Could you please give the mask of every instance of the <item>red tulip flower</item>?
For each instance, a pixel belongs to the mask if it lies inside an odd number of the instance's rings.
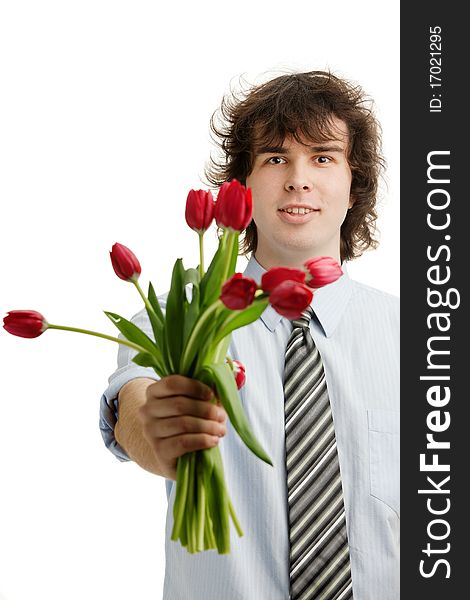
[[[256,280],[244,276],[240,273],[236,273],[223,284],[220,298],[225,306],[231,309],[236,310],[243,309],[252,304],[257,287]]]
[[[290,280],[286,280],[274,288],[271,292],[269,298],[269,302],[278,313],[289,319],[299,318],[304,310],[310,305],[313,297],[313,293],[311,289],[302,283]]]
[[[13,335],[25,338],[35,338],[42,334],[47,329],[48,325],[46,320],[39,312],[32,310],[12,310],[4,318],[4,329],[9,333]]]
[[[279,284],[286,280],[291,280],[300,283],[304,283],[306,275],[305,271],[293,268],[285,267],[273,267],[263,274],[261,281],[261,286],[264,292],[270,293]]]
[[[232,360],[232,366],[236,384],[238,390],[245,384],[246,378],[245,367],[240,361],[236,360]]]
[[[137,281],[141,273],[141,266],[137,258],[129,248],[119,243],[115,243],[112,248],[110,255],[113,268],[118,277],[126,281]]]
[[[236,231],[245,230],[251,221],[252,215],[252,198],[251,189],[243,186],[235,178],[229,182],[225,182],[220,188],[215,206],[215,218],[218,225],[222,227],[229,228]]]
[[[207,230],[211,224],[214,216],[214,203],[212,195],[210,191],[198,190],[190,190],[187,198],[185,214],[186,221],[189,227],[197,232],[203,232]]]
[[[313,288],[320,288],[335,281],[343,275],[342,269],[336,260],[328,256],[323,256],[321,257],[313,258],[306,261],[304,265],[309,274],[306,281],[307,285]]]

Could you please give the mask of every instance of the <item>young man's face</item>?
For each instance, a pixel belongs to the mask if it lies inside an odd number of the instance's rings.
[[[245,184],[253,190],[253,216],[257,229],[258,242],[255,254],[257,260],[266,269],[279,265],[300,267],[307,258],[325,255],[340,261],[340,229],[348,209],[352,204],[350,197],[352,175],[347,159],[348,132],[345,123],[338,119],[334,119],[336,139],[320,143],[303,139],[308,145],[300,144],[291,138],[286,138],[281,147],[273,148],[255,147],[255,157],[252,171]]]

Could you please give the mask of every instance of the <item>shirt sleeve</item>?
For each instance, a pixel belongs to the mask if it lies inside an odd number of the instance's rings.
[[[129,461],[131,460],[123,448],[120,446],[115,437],[114,431],[118,418],[119,407],[118,404],[118,395],[121,388],[129,381],[141,377],[151,378],[158,380],[159,378],[155,371],[151,368],[142,367],[132,362],[132,358],[138,353],[134,350],[124,345],[119,345],[117,361],[117,370],[108,378],[108,386],[101,397],[100,404],[100,417],[99,422],[101,434],[106,447],[121,461]],[[154,337],[148,317],[145,309],[144,309],[132,317],[131,321],[153,339]],[[120,333],[118,337],[124,339]]]

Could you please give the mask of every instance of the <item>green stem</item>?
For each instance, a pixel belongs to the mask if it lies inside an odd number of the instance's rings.
[[[193,346],[198,343],[198,339],[201,333],[211,322],[213,314],[223,303],[219,300],[210,305],[197,321],[190,335],[180,361],[181,370],[181,374],[185,375],[194,358],[194,350]]]
[[[227,233],[226,247],[225,252],[225,261],[222,282],[225,282],[228,278],[233,251],[233,246],[234,242],[237,237],[238,232],[231,229],[227,229],[224,233]]]
[[[181,535],[181,530],[184,525],[185,510],[187,499],[189,483],[189,454],[184,454],[178,458],[177,467],[176,493],[173,510],[174,522],[171,538],[174,541],[180,539]]]
[[[207,537],[207,541],[208,547],[205,549],[216,549],[217,546],[213,530],[212,520],[212,516],[210,510],[210,505],[209,500],[206,504],[206,515],[205,520],[206,524],[205,533]]]
[[[241,537],[243,536],[243,532],[241,528],[240,524],[237,518],[232,504],[230,498],[229,501],[229,512],[235,527],[240,538]]]
[[[194,371],[194,376],[197,380],[200,370],[206,365],[217,364],[223,362],[225,360],[231,339],[231,333],[230,333],[216,344],[217,345],[211,344],[208,348],[201,352]]]
[[[202,464],[202,459],[199,452],[196,453],[196,467],[197,489],[197,516],[196,520],[197,534],[197,551],[204,551],[204,537],[205,521],[206,503],[204,481],[204,476]]]
[[[212,363],[220,363],[225,359],[231,339],[231,334],[229,334],[224,338],[217,344],[216,349],[213,356]]]
[[[158,321],[160,321],[160,320],[155,311],[153,307],[145,294],[141,288],[137,280],[132,280],[142,299],[146,307],[147,311],[149,311],[155,316]]]
[[[200,258],[199,263],[199,267],[200,281],[201,281],[204,275],[204,251],[203,240],[204,232],[199,231],[198,233],[199,239],[199,254]]]
[[[189,464],[189,485],[187,499],[185,507],[188,543],[188,549],[190,553],[196,553],[196,525],[195,521],[196,517],[196,489],[195,485],[196,473],[196,452],[194,451],[190,453]]]
[[[123,345],[127,346],[139,352],[143,352],[147,353],[146,349],[132,342],[97,332],[83,329],[65,326],[51,324],[49,323],[47,327],[49,329],[54,329],[75,332],[98,337],[112,341],[117,343]]]
[[[225,483],[223,467],[220,452],[216,458],[216,462],[214,468],[214,476],[213,480],[217,511],[216,517],[217,529],[216,535],[218,551],[219,554],[228,554],[230,551],[230,539],[229,516],[228,495]]]

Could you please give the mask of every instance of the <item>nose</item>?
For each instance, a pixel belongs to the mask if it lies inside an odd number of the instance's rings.
[[[310,192],[313,188],[313,183],[310,175],[307,168],[298,165],[293,165],[287,174],[285,185],[285,190],[292,192]]]

